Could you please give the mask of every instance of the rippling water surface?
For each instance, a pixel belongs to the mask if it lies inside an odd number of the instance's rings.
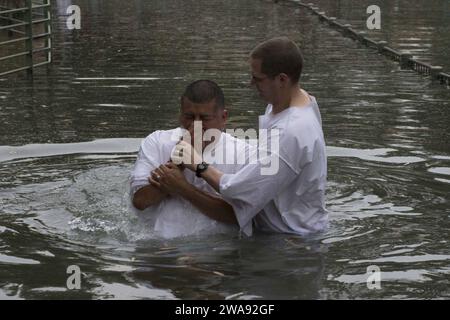
[[[33,84],[21,75],[0,80],[0,266],[0,299],[83,298],[220,299],[230,297],[238,299],[415,298],[449,298],[450,260],[449,239],[450,161],[450,90],[407,70],[332,30],[292,3],[251,0],[233,1],[72,1],[83,9],[82,30],[75,32],[66,30],[64,13],[69,1],[58,1],[55,9],[54,62],[49,69],[38,69]],[[329,157],[329,182],[326,199],[331,221],[328,232],[306,239],[284,235],[259,235],[245,240],[233,235],[192,236],[185,238],[161,239],[152,234],[129,207],[127,181],[141,139],[153,130],[174,128],[177,124],[178,98],[187,83],[199,78],[215,79],[224,89],[230,109],[229,127],[255,127],[264,106],[249,86],[247,54],[255,44],[269,37],[286,34],[302,46],[306,60],[302,85],[318,99],[322,113]],[[448,18],[448,9],[442,1],[407,7],[412,16],[389,11],[384,34],[401,46],[409,35],[395,33],[402,21],[431,32],[418,33],[408,42],[431,60],[447,62],[449,47],[448,39],[439,30],[449,31],[439,23]],[[366,6],[358,1],[339,1],[341,7],[326,1],[317,1],[324,10],[338,10],[348,21],[363,21],[355,10]],[[81,290],[67,290],[68,265],[78,265],[83,273]],[[377,265],[382,272],[381,290],[369,290],[366,284],[368,266]],[[439,12],[434,20],[428,17],[429,12]],[[425,13],[420,21],[415,18],[419,11]],[[399,1],[400,12],[407,5]],[[390,1],[381,1],[388,8]]]

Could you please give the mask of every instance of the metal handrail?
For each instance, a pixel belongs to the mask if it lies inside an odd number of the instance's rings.
[[[9,59],[18,57],[27,55],[30,53],[27,51],[23,51],[25,52],[22,52],[15,54],[7,56],[1,57],[0,56],[0,61],[4,61]]]
[[[21,42],[25,42],[26,46],[26,50],[6,56],[0,57],[0,61],[4,61],[21,57],[26,57],[26,65],[12,70],[8,70],[0,73],[0,76],[2,76],[25,70],[31,75],[34,68],[40,66],[48,64],[51,62],[51,18],[50,11],[51,5],[50,0],[46,0],[46,3],[37,3],[30,0],[26,0],[27,7],[11,9],[0,6],[0,19],[15,23],[4,26],[0,26],[0,31],[7,31],[22,34],[19,38],[3,41],[0,42],[0,46],[9,45]],[[47,53],[46,61],[34,63],[33,57],[34,53],[45,52]],[[45,32],[38,34],[33,34],[33,26],[38,24],[45,24]],[[33,48],[33,42],[36,39],[45,39],[45,47]],[[21,20],[11,16],[14,13],[23,13],[23,19]],[[43,13],[33,11],[37,9],[44,9]],[[17,27],[23,27],[25,31],[16,30]]]
[[[33,53],[34,53],[42,52],[47,51],[52,49],[49,47],[41,47],[43,48],[33,49]]]
[[[23,22],[19,23],[5,26],[1,26],[0,28],[0,32],[2,30],[6,30],[17,27],[28,25],[28,22]]]
[[[46,8],[51,6],[50,3],[46,3],[48,4],[44,4],[33,6],[32,5],[32,9]]]
[[[21,37],[23,38],[19,38],[11,40],[0,42],[0,46],[3,45],[10,44],[14,43],[28,40],[28,37]],[[33,40],[41,38],[43,38],[51,36],[51,33],[41,33],[43,34],[39,34],[33,35]]]
[[[27,67],[22,67],[15,69],[11,70],[1,73],[0,72],[0,76],[3,76],[11,74],[22,71],[28,70],[32,67],[28,66],[25,66]]]
[[[15,13],[20,12],[25,12],[29,10],[29,8],[27,7],[22,7],[20,8],[10,9],[2,11],[0,9],[0,15]],[[49,3],[45,3],[47,4],[42,4],[32,5],[31,9],[49,8],[52,5]],[[7,8],[5,7],[0,7],[1,8]]]
[[[49,18],[42,18],[44,19],[33,20],[33,22],[31,23],[36,24],[46,22],[48,22],[52,20]]]
[[[11,40],[0,42],[0,46],[3,45],[11,44],[14,43],[22,41],[25,41],[29,39],[26,37],[21,37],[23,38],[19,38]]]
[[[33,35],[33,40],[35,39],[44,38],[42,37],[47,37],[51,36],[51,33],[50,33],[46,32],[48,33],[36,34],[38,35]]]
[[[19,30],[13,29],[11,29],[8,31],[18,33],[23,35],[26,33],[24,32]]]
[[[33,65],[33,68],[49,64],[51,63],[50,59],[49,61],[46,61],[38,63]]]
[[[5,17],[1,15],[0,14],[0,19],[12,21],[21,22],[22,20],[17,19],[10,17]]]
[[[0,72],[0,76],[3,76],[11,74],[22,71],[29,70],[33,68],[49,64],[52,62],[50,61],[45,61],[33,65],[33,67],[28,66],[24,67],[22,67],[15,69],[11,70],[1,73]]]
[[[26,7],[22,8],[12,9],[4,11],[0,11],[0,15],[5,14],[20,12],[24,12],[28,11],[28,8]]]

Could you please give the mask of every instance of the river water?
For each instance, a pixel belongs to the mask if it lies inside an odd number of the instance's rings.
[[[408,70],[400,70],[397,64],[334,31],[294,3],[251,0],[228,1],[138,0],[79,1],[58,1],[54,8],[53,64],[48,68],[37,69],[33,83],[22,74],[0,79],[0,268],[0,299],[137,298],[164,299],[325,299],[368,298],[421,299],[450,297],[449,203],[450,193],[450,89]],[[230,111],[229,128],[255,128],[258,116],[265,108],[249,85],[248,52],[260,41],[276,35],[288,35],[303,48],[306,64],[301,85],[319,101],[328,149],[329,173],[326,205],[330,213],[330,230],[307,239],[286,235],[259,235],[246,239],[234,234],[220,235],[201,235],[170,239],[158,239],[142,225],[129,205],[127,182],[141,139],[154,130],[177,127],[178,98],[185,86],[195,79],[208,78],[217,81],[224,89]],[[448,72],[449,32],[448,1],[418,2],[396,1],[396,9],[389,10],[392,1],[381,1],[384,28],[370,36],[389,41],[392,47],[414,49],[418,58],[444,66]],[[316,1],[322,9],[363,28],[366,3],[350,1]],[[82,9],[82,30],[66,30],[65,8],[73,2]],[[80,290],[70,290],[66,287],[67,267],[78,265],[83,273]],[[374,266],[381,271],[380,289],[368,289],[368,266]]]

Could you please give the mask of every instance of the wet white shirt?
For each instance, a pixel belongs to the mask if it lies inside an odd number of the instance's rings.
[[[269,152],[269,157],[278,157],[279,166],[277,174],[271,175],[260,174],[263,166],[260,158],[256,164],[247,165],[236,174],[224,174],[220,181],[220,192],[224,199],[232,205],[242,231],[250,237],[254,227],[265,231],[298,234],[302,235],[322,230],[327,226],[328,216],[325,206],[325,194],[327,171],[327,163],[325,145],[319,108],[314,97],[309,96],[311,101],[308,105],[301,107],[291,107],[277,114],[272,114],[272,106],[268,105],[265,115],[259,117],[259,129],[278,130],[279,134],[279,152]],[[267,146],[270,146],[270,138]]]
[[[177,196],[171,196],[164,199],[158,204],[150,207],[137,215],[147,224],[153,228],[157,235],[167,238],[197,234],[217,233],[237,231],[238,228],[211,219],[203,214],[187,200]],[[138,156],[130,179],[132,195],[142,187],[149,185],[148,178],[151,172],[162,164],[167,163],[170,159],[172,151],[182,135],[182,128],[178,129],[155,131],[142,141]],[[204,158],[206,162],[210,163],[223,172],[230,173],[237,173],[244,165],[238,156],[244,153],[248,153],[248,145],[243,141],[223,132],[218,142],[211,148],[205,148]],[[194,172],[187,170],[183,170],[187,181],[199,189],[212,193],[217,193],[201,178],[196,177]],[[226,160],[234,157],[234,161],[225,165]]]

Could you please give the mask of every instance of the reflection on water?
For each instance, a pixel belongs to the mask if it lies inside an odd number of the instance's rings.
[[[12,81],[0,80],[0,214],[0,299],[61,298],[243,299],[278,298],[449,298],[449,252],[448,248],[450,171],[449,91],[410,71],[399,70],[397,65],[333,31],[288,1],[276,5],[271,1],[246,0],[240,1],[72,1],[84,9],[84,29],[73,33],[64,30],[64,10],[57,6],[59,16],[55,24],[55,62],[49,70],[39,69],[33,84],[19,76]],[[229,127],[254,127],[263,106],[248,85],[247,53],[259,41],[278,34],[287,34],[303,47],[306,59],[303,86],[318,99],[322,112],[329,157],[329,182],[326,199],[331,221],[328,232],[305,239],[290,236],[258,234],[248,240],[233,234],[160,239],[141,223],[129,206],[127,180],[141,139],[153,130],[177,127],[178,97],[186,84],[197,78],[211,78],[223,85],[230,111]],[[355,10],[364,5],[350,1],[320,2],[324,9],[340,10],[335,16],[357,20]],[[66,289],[67,266],[79,265],[83,273],[82,290],[74,291]],[[369,265],[377,265],[382,271],[382,290],[368,290],[366,270]],[[433,33],[433,40],[418,37],[434,43],[427,53],[431,59],[445,59],[435,47],[448,46],[440,33]],[[416,28],[438,27],[427,15],[441,7],[439,2],[427,5],[424,16]],[[397,28],[399,12],[394,10],[386,18],[386,25]],[[415,25],[415,20],[403,16],[404,23]],[[355,9],[345,15],[350,2]],[[386,31],[394,40],[401,36]]]

